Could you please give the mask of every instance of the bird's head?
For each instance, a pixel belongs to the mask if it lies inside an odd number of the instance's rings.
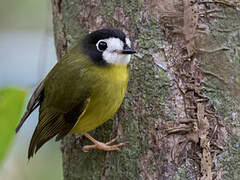
[[[120,64],[125,65],[129,63],[131,54],[133,54],[137,52],[135,50],[131,48],[131,43],[130,41],[122,31],[115,29],[102,29],[93,32],[89,34],[85,37],[83,42],[82,44],[84,52],[93,62],[99,65],[116,64]]]

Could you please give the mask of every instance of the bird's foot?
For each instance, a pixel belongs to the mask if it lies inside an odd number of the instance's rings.
[[[89,135],[88,134],[84,134],[84,136],[85,136],[95,144],[93,145],[87,145],[82,148],[83,152],[88,152],[90,148],[91,149],[97,149],[107,151],[120,151],[120,148],[118,148],[125,145],[128,143],[121,143],[114,145],[110,145],[113,143],[118,139],[118,136],[110,141],[106,143],[103,143],[96,140]]]

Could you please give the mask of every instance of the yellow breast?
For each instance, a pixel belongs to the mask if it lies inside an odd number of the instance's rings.
[[[129,77],[128,69],[126,65],[112,65],[105,67],[99,67],[95,66],[91,71],[94,72],[94,77],[91,78],[97,79],[96,80],[92,87],[91,94],[88,100],[88,103],[84,111],[79,118],[77,123],[71,131],[71,132],[76,133],[84,133],[90,131],[94,129],[105,122],[114,115],[117,110],[121,104],[125,95],[126,90]]]

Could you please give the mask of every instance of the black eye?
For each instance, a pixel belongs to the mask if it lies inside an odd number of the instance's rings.
[[[106,49],[107,49],[107,43],[103,41],[100,41],[97,45],[97,47],[98,51],[102,52],[103,51]]]

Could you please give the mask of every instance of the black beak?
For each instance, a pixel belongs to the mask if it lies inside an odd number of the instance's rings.
[[[126,45],[125,45],[123,50],[122,53],[123,54],[132,54],[136,53],[136,51],[128,46]]]

